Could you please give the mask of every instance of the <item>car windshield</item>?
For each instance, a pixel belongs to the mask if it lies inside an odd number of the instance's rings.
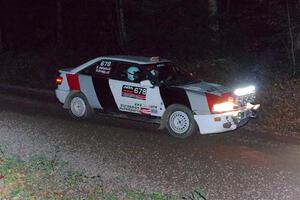
[[[146,74],[146,78],[150,80],[154,85],[166,85],[170,86],[171,85],[182,85],[191,83],[196,82],[199,80],[195,79],[193,75],[184,69],[178,66],[173,63],[159,63],[159,64],[147,66]]]

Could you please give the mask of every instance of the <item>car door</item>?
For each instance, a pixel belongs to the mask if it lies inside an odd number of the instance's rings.
[[[122,63],[120,67],[119,72],[120,76],[116,76],[110,79],[109,80],[109,84],[119,111],[152,116],[161,116],[164,111],[164,107],[163,102],[160,95],[159,86],[153,86],[150,84],[143,84],[139,81],[128,81],[126,78],[126,74],[121,75],[126,72],[126,68],[131,66],[135,66],[135,64],[129,63]],[[137,66],[140,68],[142,66]]]

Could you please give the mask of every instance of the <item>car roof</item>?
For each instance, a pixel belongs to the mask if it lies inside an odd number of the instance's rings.
[[[137,56],[121,55],[115,55],[111,56],[108,56],[98,57],[91,60],[75,68],[70,72],[72,73],[76,73],[97,62],[101,60],[110,60],[127,62],[139,64],[141,65],[146,64],[154,64],[166,62],[171,62],[170,60],[166,59],[162,59],[158,57],[156,57],[154,58],[159,58],[158,62],[156,59],[150,59],[154,57],[152,57]]]
[[[118,55],[114,56],[110,56],[106,58],[120,61],[130,62],[140,64],[151,64],[165,62],[170,62],[170,60],[164,59],[157,57],[152,57],[136,56],[121,55]],[[156,58],[160,59],[158,61],[154,61],[155,59],[154,60],[150,58]]]

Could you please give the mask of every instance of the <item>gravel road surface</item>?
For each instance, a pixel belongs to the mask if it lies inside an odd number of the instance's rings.
[[[189,191],[198,186],[202,187],[208,194],[208,199],[248,199],[252,200],[257,199],[300,200],[300,141],[292,138],[275,136],[266,133],[252,132],[243,128],[233,132],[208,136],[196,135],[185,140],[174,139],[165,132],[156,130],[157,126],[143,123],[113,118],[109,118],[97,115],[91,120],[85,121],[78,121],[70,118],[67,113],[57,101],[51,96],[40,95],[11,92],[7,90],[0,89],[0,144],[2,149],[11,154],[16,154],[26,158],[33,155],[44,155],[50,158],[56,156],[69,162],[74,169],[86,171],[90,176],[98,176],[107,188],[126,188],[144,190],[148,192],[158,191],[173,194]]]

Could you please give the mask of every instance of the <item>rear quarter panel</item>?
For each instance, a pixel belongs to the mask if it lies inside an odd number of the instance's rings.
[[[97,97],[95,89],[95,85],[94,84],[91,76],[87,75],[79,75],[79,80],[81,92],[85,95],[89,103],[92,108],[101,109],[102,109],[102,107]]]

